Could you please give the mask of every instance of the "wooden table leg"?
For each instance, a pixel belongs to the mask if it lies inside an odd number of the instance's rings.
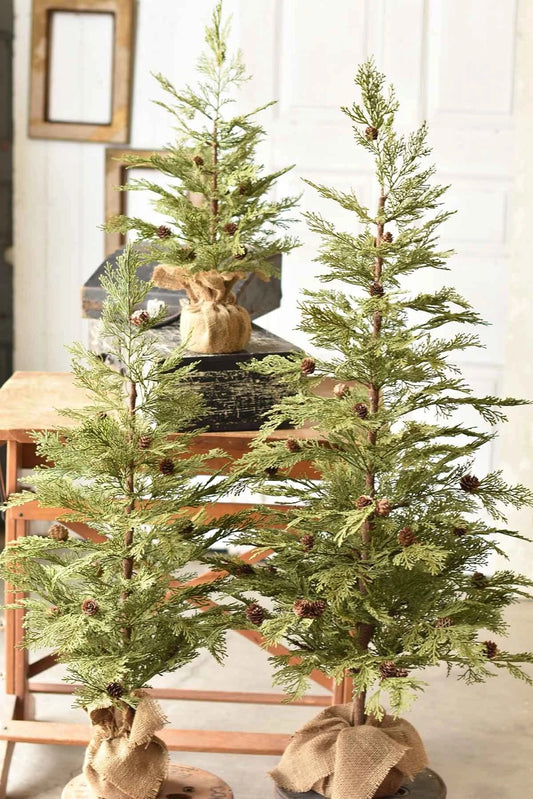
[[[0,799],[6,799],[7,785],[8,775],[14,748],[14,742],[10,741],[0,741]],[[1,698],[2,705],[0,715],[0,725],[3,727],[7,725],[7,722],[14,718],[16,703],[16,695],[3,695]]]

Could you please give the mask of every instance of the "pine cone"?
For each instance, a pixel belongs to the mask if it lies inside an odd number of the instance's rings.
[[[349,392],[349,387],[344,383],[337,383],[333,388],[333,392],[336,397],[340,399],[344,398]]]
[[[408,670],[404,668],[397,668],[395,677],[400,678],[404,678],[408,676]]]
[[[469,474],[464,474],[460,479],[460,486],[462,490],[468,493],[476,493],[479,488],[480,484],[479,480],[476,476]]]
[[[441,617],[436,620],[435,625],[436,628],[448,628],[454,626],[455,622],[453,618],[448,616],[449,617]]]
[[[123,688],[120,684],[115,682],[112,682],[107,685],[105,690],[109,696],[115,699],[120,699],[124,694]]]
[[[158,467],[159,471],[163,474],[168,476],[174,474],[174,463],[172,459],[168,458],[164,458],[159,462]]]
[[[371,285],[369,291],[370,295],[373,296],[383,296],[384,292],[384,289],[382,285],[379,281],[374,281]]]
[[[404,547],[408,547],[418,542],[418,538],[414,532],[410,527],[404,527],[399,530],[398,536],[398,541],[400,545]]]
[[[143,435],[141,436],[140,436],[138,441],[138,445],[140,449],[147,449],[151,446],[152,440],[151,436],[147,435]]]
[[[194,155],[193,161],[197,167],[200,167],[204,165],[204,160],[201,156],[197,155],[195,157]]]
[[[81,607],[83,613],[88,616],[94,616],[98,613],[99,609],[99,604],[95,599],[90,598],[83,600]]]
[[[360,402],[353,405],[353,410],[359,418],[364,419],[368,416],[368,406],[364,403]]]
[[[157,236],[161,239],[165,239],[169,238],[172,234],[171,230],[168,226],[164,225],[160,225],[157,230]]]
[[[393,236],[391,232],[386,232],[383,234],[382,241],[383,241],[387,243],[392,243],[393,239]]]
[[[367,495],[361,495],[355,502],[357,509],[362,509],[372,504],[373,501],[371,497]]]
[[[389,500],[386,498],[382,498],[377,501],[375,511],[376,515],[382,517],[388,517],[392,511],[393,507]]]
[[[452,533],[457,537],[461,537],[466,535],[468,531],[467,532],[467,528],[461,527],[454,527]]]
[[[63,542],[68,540],[69,536],[69,532],[67,528],[63,525],[57,522],[49,528],[48,533],[49,537],[56,541]]]
[[[488,659],[492,659],[499,653],[499,649],[496,643],[489,640],[482,643],[484,644],[483,649],[485,655]]]
[[[266,616],[265,611],[260,605],[256,603],[252,603],[246,607],[245,614],[249,622],[257,626],[260,626],[264,620]]]
[[[378,134],[379,132],[377,128],[373,126],[368,126],[365,130],[365,137],[369,140],[375,140],[378,138]]]
[[[483,573],[479,572],[475,572],[471,578],[471,582],[474,587],[481,589],[486,587],[488,583],[488,579]]]
[[[271,478],[275,477],[278,473],[280,469],[276,466],[270,466],[264,469],[264,471],[267,477]]]
[[[143,309],[135,311],[130,317],[130,322],[134,325],[140,327],[144,325],[145,323],[149,321],[149,315],[147,311]]]
[[[60,608],[56,605],[52,605],[48,607],[46,611],[46,615],[50,617],[56,617],[60,615]]]
[[[300,367],[301,373],[304,375],[310,375],[315,372],[316,364],[313,358],[307,357],[302,360]]]
[[[241,260],[245,259],[248,254],[248,250],[246,247],[242,247],[240,252],[234,254],[234,258],[237,260]]]
[[[254,574],[254,569],[249,563],[241,561],[241,562],[237,563],[234,569],[234,574],[239,577],[242,577]]]
[[[238,188],[238,191],[240,195],[245,195],[249,193],[252,187],[250,181],[246,181],[246,182],[241,183]]]
[[[385,661],[380,664],[379,668],[380,674],[382,679],[392,678],[397,676],[398,670],[396,664],[392,661]]]
[[[297,440],[296,440],[292,438],[286,440],[286,448],[289,452],[294,453],[301,451],[301,447]]]
[[[323,615],[326,605],[325,601],[319,600],[313,601],[304,599],[300,599],[295,602],[293,606],[293,612],[299,617],[313,619],[318,618]]]
[[[224,226],[224,230],[227,234],[231,236],[235,234],[236,233],[238,229],[238,225],[237,224],[233,222],[229,222]]]
[[[315,536],[309,533],[302,535],[300,540],[304,551],[308,552],[313,549],[315,541]]]

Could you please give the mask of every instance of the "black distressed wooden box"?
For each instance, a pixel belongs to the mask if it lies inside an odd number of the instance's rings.
[[[253,323],[251,339],[245,351],[233,353],[208,355],[193,353],[185,353],[184,364],[195,363],[195,368],[191,376],[192,383],[202,395],[208,410],[205,416],[197,420],[198,424],[213,431],[256,430],[260,427],[268,410],[281,399],[286,389],[281,383],[256,373],[241,370],[240,365],[255,359],[260,360],[271,354],[286,356],[298,351],[297,347]],[[281,298],[280,280],[272,279],[266,283],[255,276],[250,276],[237,284],[236,289],[240,302],[249,312],[253,319],[279,307]],[[105,268],[103,263],[85,285],[82,292],[82,304],[84,316],[90,316],[89,331],[91,349],[105,357],[113,368],[120,368],[120,364],[114,362],[109,358],[106,343],[101,334],[100,316],[105,294],[99,283],[99,277]],[[157,299],[165,301],[170,316],[176,316],[176,321],[152,331],[163,359],[180,344],[179,317],[180,300],[184,293],[155,288],[150,291],[147,300]],[[149,264],[140,268],[139,274],[148,281],[151,276],[155,264]],[[118,250],[108,260],[112,265],[122,250]]]

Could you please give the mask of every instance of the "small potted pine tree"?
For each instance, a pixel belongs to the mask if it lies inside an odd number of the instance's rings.
[[[84,776],[95,795],[107,799],[125,796],[153,799],[167,771],[168,756],[164,742],[154,734],[165,722],[158,705],[145,690],[155,675],[175,670],[194,659],[199,648],[206,648],[218,659],[224,654],[228,614],[207,601],[213,584],[188,585],[187,563],[205,560],[208,547],[228,532],[229,517],[222,518],[214,531],[202,508],[221,495],[222,489],[208,461],[215,453],[190,454],[196,432],[186,432],[197,417],[200,399],[185,379],[190,368],[181,366],[179,350],[161,362],[149,331],[161,318],[138,309],[151,285],[137,278],[138,259],[128,246],[114,270],[109,270],[101,282],[108,296],[103,308],[103,329],[121,370],[112,370],[95,354],[75,344],[72,365],[77,384],[87,391],[88,405],[81,410],[65,412],[70,424],[54,431],[35,435],[39,453],[48,463],[36,469],[30,479],[34,489],[11,496],[8,507],[37,499],[42,506],[64,508],[60,521],[53,524],[47,535],[21,538],[0,555],[0,574],[26,596],[17,606],[25,609],[25,646],[52,648],[66,668],[66,682],[75,683],[76,704],[88,712],[94,729],[84,762]],[[99,536],[86,539],[69,533],[68,523],[84,522]],[[203,483],[193,478],[199,473],[208,475]]]
[[[298,199],[293,197],[274,198],[267,195],[291,166],[267,174],[256,160],[256,150],[265,133],[256,116],[274,103],[270,103],[246,113],[228,114],[228,105],[235,101],[235,93],[248,78],[240,53],[228,54],[229,23],[222,20],[222,5],[219,1],[205,32],[206,51],[198,62],[199,82],[197,87],[178,90],[161,74],[155,77],[170,99],[156,102],[172,115],[177,136],[163,154],[154,153],[148,159],[131,156],[125,160],[129,167],[148,166],[162,174],[165,185],[146,179],[132,181],[121,188],[154,192],[154,209],[167,217],[168,224],[158,225],[121,215],[108,221],[105,229],[115,232],[135,231],[143,242],[143,259],[157,262],[153,277],[156,284],[166,289],[185,289],[188,299],[181,312],[180,322],[182,339],[191,351],[199,353],[230,353],[244,349],[250,339],[251,323],[248,311],[240,306],[232,290],[237,281],[252,271],[265,280],[280,271],[272,257],[289,251],[298,244],[294,238],[282,233],[290,221],[286,216]]]
[[[452,288],[418,292],[414,280],[407,286],[405,278],[428,268],[443,269],[449,253],[438,250],[435,233],[449,214],[440,207],[445,188],[432,183],[425,124],[405,138],[393,128],[397,104],[371,60],[361,65],[355,79],[363,100],[343,110],[352,124],[355,140],[374,162],[378,202],[375,211],[363,206],[354,193],[312,184],[319,194],[353,213],[360,232],[343,232],[317,213],[307,213],[308,226],[323,239],[317,261],[326,266],[322,282],[336,281],[336,288],[304,293],[301,327],[321,354],[291,362],[273,357],[253,366],[264,374],[284,379],[293,389],[274,410],[254,446],[239,466],[245,484],[282,499],[289,509],[269,511],[260,507],[263,522],[237,539],[270,555],[265,566],[257,566],[243,579],[256,598],[236,593],[245,605],[242,621],[259,628],[269,644],[285,642],[292,656],[274,656],[275,679],[293,698],[302,695],[315,668],[353,687],[341,704],[324,710],[294,736],[273,776],[282,797],[287,791],[343,799],[362,799],[393,795],[406,777],[413,777],[427,762],[417,732],[401,716],[423,686],[419,670],[442,663],[469,682],[480,682],[502,669],[531,683],[523,664],[533,663],[533,653],[508,653],[500,642],[486,639],[505,634],[504,609],[527,594],[531,581],[508,570],[492,573],[487,569],[492,553],[501,553],[501,538],[519,535],[505,527],[504,506],[532,505],[533,494],[522,486],[507,485],[499,471],[476,476],[474,457],[493,437],[506,407],[520,404],[520,400],[475,396],[448,357],[480,345],[477,336],[461,329],[481,322],[477,312]],[[321,437],[277,441],[269,435],[282,423],[300,427],[311,420]],[[322,477],[319,482],[297,476],[299,462],[309,460]],[[462,409],[476,410],[486,425],[471,427],[460,418]],[[333,378],[329,395],[315,391],[324,378]]]

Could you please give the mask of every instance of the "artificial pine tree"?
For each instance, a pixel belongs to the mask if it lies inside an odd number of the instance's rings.
[[[279,403],[240,469],[245,483],[267,494],[282,497],[286,507],[269,513],[262,507],[263,524],[239,537],[239,543],[256,546],[269,559],[245,579],[255,598],[235,592],[248,607],[245,617],[272,643],[286,643],[292,656],[274,656],[275,679],[294,698],[306,691],[312,670],[319,669],[337,680],[353,679],[353,703],[325,712],[294,738],[274,777],[288,791],[308,791],[311,787],[339,799],[393,794],[404,771],[417,771],[414,763],[379,783],[402,754],[352,783],[359,760],[359,729],[377,726],[390,736],[391,716],[384,716],[384,698],[396,718],[424,686],[419,670],[442,663],[469,683],[480,682],[502,669],[531,683],[522,665],[533,662],[533,652],[513,654],[486,637],[505,635],[504,608],[526,595],[531,581],[510,571],[487,572],[492,553],[502,554],[501,538],[519,534],[505,528],[504,507],[532,504],[533,494],[524,487],[506,485],[499,471],[476,476],[474,456],[495,436],[494,426],[505,419],[503,408],[520,404],[520,400],[474,396],[449,357],[480,345],[476,335],[461,329],[482,323],[478,315],[453,287],[417,293],[415,280],[421,269],[444,269],[449,252],[439,250],[435,234],[449,214],[441,206],[445,188],[432,183],[433,167],[427,165],[426,125],[404,138],[393,127],[398,102],[371,60],[361,66],[355,78],[362,100],[343,110],[353,127],[355,141],[374,163],[378,199],[375,211],[365,207],[355,195],[308,182],[322,196],[352,213],[358,232],[340,230],[316,212],[306,214],[310,229],[322,237],[318,261],[325,266],[322,283],[336,282],[336,288],[304,292],[301,327],[321,356],[289,361],[272,357],[252,368],[285,381],[294,392]],[[324,783],[324,761],[319,751],[327,730],[356,730],[348,765],[331,755],[329,782]],[[283,442],[270,435],[283,423],[301,427],[310,420],[321,435]],[[320,482],[302,477],[294,467],[308,460],[322,476]],[[477,410],[484,424],[473,428],[460,420],[463,409]],[[316,391],[324,378],[332,379],[333,391]]]
[[[229,116],[227,106],[235,101],[235,93],[248,78],[240,53],[228,55],[229,23],[222,20],[222,2],[218,2],[205,32],[206,51],[198,61],[199,82],[196,88],[187,87],[178,91],[162,74],[155,77],[169,97],[168,103],[156,101],[172,115],[177,137],[163,154],[155,153],[147,159],[131,156],[125,160],[129,167],[150,166],[172,184],[168,187],[146,179],[134,180],[121,188],[125,190],[147,190],[155,194],[154,208],[166,217],[169,223],[157,226],[137,218],[118,216],[108,221],[107,230],[118,232],[135,231],[143,242],[143,258],[161,264],[154,271],[154,281],[165,288],[186,290],[190,304],[181,313],[182,338],[194,352],[230,352],[243,349],[250,339],[251,325],[248,312],[238,304],[232,290],[236,282],[251,271],[266,279],[277,272],[271,256],[290,251],[296,244],[295,239],[281,233],[290,221],[285,215],[296,203],[294,196],[277,199],[266,196],[291,166],[266,174],[256,160],[256,149],[266,133],[255,117],[273,102],[246,113]]]
[[[0,572],[16,590],[28,593],[18,606],[25,608],[25,646],[53,648],[66,668],[66,681],[76,684],[76,703],[90,713],[95,730],[86,755],[85,775],[99,797],[114,797],[113,784],[129,796],[154,797],[168,765],[165,745],[152,734],[165,722],[156,706],[143,691],[155,675],[175,670],[194,659],[200,647],[206,648],[219,660],[224,654],[228,614],[208,602],[212,584],[188,585],[192,562],[205,560],[208,547],[225,534],[230,517],[221,518],[215,531],[202,510],[223,491],[208,462],[213,453],[191,455],[195,432],[186,432],[197,417],[199,398],[186,380],[190,367],[180,366],[180,351],[161,362],[154,347],[152,329],[164,313],[152,317],[138,308],[151,286],[137,277],[138,259],[128,246],[114,271],[108,270],[101,283],[107,294],[101,322],[113,354],[122,366],[121,371],[111,370],[96,354],[74,345],[72,367],[78,385],[87,391],[89,404],[81,410],[64,412],[70,423],[57,431],[35,434],[39,454],[50,463],[35,470],[30,481],[35,488],[10,497],[9,507],[37,499],[43,507],[62,507],[61,523],[52,524],[47,535],[25,537],[6,549],[0,559]],[[68,532],[69,521],[86,523],[98,535],[85,539]],[[194,478],[198,473],[209,475],[202,483]]]

